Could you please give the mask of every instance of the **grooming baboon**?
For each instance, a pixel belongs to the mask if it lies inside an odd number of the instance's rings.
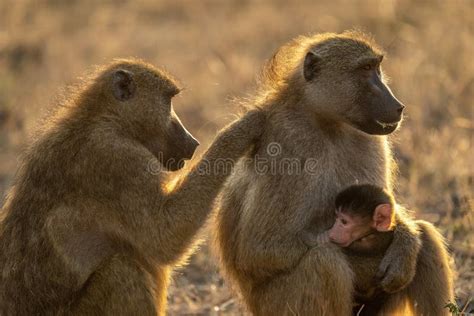
[[[354,308],[354,313],[360,316],[386,314],[381,309],[385,304],[395,297],[381,289],[375,274],[385,253],[393,239],[393,229],[398,226],[393,216],[395,208],[400,207],[396,205],[393,196],[382,188],[368,184],[350,186],[338,194],[335,200],[336,220],[331,229],[320,234],[315,234],[310,230],[304,232],[304,239],[306,244],[311,247],[322,247],[331,241],[344,248],[355,274],[355,302],[359,305]],[[421,232],[423,239],[438,240],[439,243],[428,242],[422,245],[421,252],[423,253],[419,258],[414,279],[408,286],[408,291],[412,291],[410,298],[415,302],[421,301],[428,303],[418,306],[414,304],[415,308],[413,312],[417,315],[449,315],[448,310],[444,308],[446,298],[453,299],[452,295],[453,291],[452,276],[449,269],[450,264],[442,238],[432,225],[423,221],[416,221],[417,227]],[[427,255],[435,257],[439,264],[431,267],[423,267],[429,262],[425,261]],[[428,291],[433,285],[439,289],[434,293]],[[425,273],[425,277],[418,275]],[[403,226],[397,229],[405,229]],[[429,250],[424,248],[430,246]]]
[[[150,315],[163,314],[165,310],[166,289],[170,267],[179,260],[192,244],[193,236],[203,224],[211,208],[212,202],[231,170],[214,170],[220,158],[237,159],[258,139],[264,124],[264,115],[258,111],[250,113],[220,133],[201,161],[171,191],[164,182],[165,176],[160,169],[177,170],[183,166],[183,160],[191,158],[198,143],[185,129],[172,108],[171,100],[179,91],[175,81],[161,70],[138,60],[118,60],[98,72],[48,123],[43,134],[29,149],[4,208],[6,215],[0,227],[0,315]]]
[[[309,248],[300,238],[301,232],[311,226],[321,233],[334,223],[334,198],[341,189],[357,182],[374,184],[392,190],[392,172],[394,165],[387,135],[393,132],[399,124],[404,106],[396,99],[384,82],[380,66],[383,54],[372,41],[360,33],[348,32],[340,34],[322,34],[310,37],[299,37],[278,50],[264,70],[261,88],[253,103],[267,112],[268,119],[262,138],[251,159],[242,159],[223,190],[216,220],[216,243],[227,278],[240,293],[250,311],[257,315],[350,315],[352,310],[353,274],[350,264],[340,248],[335,245]],[[398,224],[406,227],[409,235],[395,228],[393,240],[378,268],[381,288],[390,293],[401,290],[397,304],[387,303],[384,307],[390,307],[390,313],[402,312],[402,300],[413,298],[412,293],[406,286],[412,282],[417,266],[417,257],[422,239],[425,243],[419,262],[425,262],[416,278],[421,278],[441,263],[429,250],[443,242],[436,233],[421,239],[409,216],[396,212],[395,219]],[[436,279],[436,286],[417,290],[432,293],[443,303],[450,298],[451,294],[443,296],[444,287]],[[416,302],[420,307],[432,303],[425,300]],[[289,158],[297,162],[298,168],[287,163]],[[258,163],[259,168],[252,168],[253,163]]]

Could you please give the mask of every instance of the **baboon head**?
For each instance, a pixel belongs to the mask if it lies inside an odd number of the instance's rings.
[[[184,161],[191,158],[199,143],[183,125],[174,110],[172,104],[172,98],[181,92],[175,80],[163,71],[143,62],[135,60],[118,60],[107,68],[98,79],[103,84],[102,91],[106,91],[107,107],[107,116],[111,117],[125,137],[129,137],[139,142],[155,155],[167,170],[176,171],[184,166]]]
[[[392,230],[394,226],[394,207],[395,205],[393,196],[381,187],[370,184],[363,184],[361,185],[353,185],[338,193],[335,200],[336,214],[336,220],[329,232],[329,239],[342,247],[346,247],[357,241],[359,247],[363,245],[369,245],[370,239],[365,238],[376,232],[387,232]]]
[[[384,76],[380,66],[383,59],[383,53],[366,36],[356,33],[347,32],[340,34],[324,34],[316,37],[306,50],[302,64],[302,76],[304,80],[304,98],[313,110],[330,118],[343,121],[368,134],[385,135],[394,131],[401,121],[404,105],[397,99],[384,81]]]

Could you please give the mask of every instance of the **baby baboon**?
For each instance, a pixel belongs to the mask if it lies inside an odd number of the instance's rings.
[[[335,198],[336,219],[334,225],[327,231],[320,234],[314,234],[310,231],[305,232],[304,239],[309,247],[322,246],[331,241],[344,248],[355,273],[355,301],[357,305],[353,311],[358,315],[370,315],[385,314],[380,310],[390,299],[392,294],[383,291],[375,275],[379,265],[385,253],[393,239],[393,229],[406,230],[402,225],[397,225],[393,216],[396,206],[393,196],[382,188],[368,184],[351,186],[340,192]],[[422,301],[427,303],[421,305],[413,304],[415,315],[437,315],[450,314],[444,307],[448,297],[451,302],[453,290],[452,277],[449,272],[449,262],[444,245],[441,243],[428,250],[436,262],[430,272],[431,277],[419,278],[418,273],[424,273],[425,268],[419,269],[427,255],[420,256],[414,281],[408,286],[408,290],[414,286],[418,289],[429,289],[434,283],[440,289],[437,293],[442,295],[435,298],[428,290],[412,291],[411,299],[415,301]],[[438,238],[442,239],[431,224],[423,221],[416,221],[423,238],[427,236],[433,240]],[[422,245],[421,253],[426,251]],[[413,282],[420,282],[423,284],[413,284]],[[364,304],[362,308],[359,304]]]
[[[302,237],[304,241],[308,246],[313,247],[319,244],[331,241],[341,247],[361,252],[374,253],[381,242],[381,238],[377,233],[381,235],[393,235],[393,230],[396,226],[394,219],[394,212],[395,204],[392,195],[380,187],[369,184],[353,185],[341,191],[335,198],[335,212],[336,216],[335,221],[331,228],[319,234],[309,230],[303,232]],[[389,247],[384,243],[384,250]]]
[[[175,80],[162,71],[138,60],[119,60],[101,69],[49,122],[45,131],[29,150],[21,167],[4,209],[6,215],[0,227],[0,315],[155,315],[164,313],[169,268],[192,246],[193,237],[204,222],[211,208],[211,204],[231,170],[213,168],[220,159],[237,159],[246,152],[259,137],[265,120],[263,112],[255,111],[245,116],[220,133],[201,161],[185,176],[173,190],[167,190],[163,170],[177,170],[183,166],[183,160],[191,158],[198,143],[184,127],[173,110],[171,100],[179,91]]]
[[[216,243],[224,272],[252,312],[257,315],[348,315],[352,313],[353,272],[350,264],[339,246],[309,247],[301,240],[301,232],[312,226],[318,234],[328,229],[334,222],[334,198],[341,189],[353,183],[369,183],[392,190],[392,172],[394,165],[387,136],[398,127],[404,107],[394,96],[383,80],[383,74],[380,67],[384,54],[369,38],[357,32],[346,32],[341,34],[321,34],[310,37],[299,37],[281,48],[265,67],[262,84],[253,104],[267,112],[268,118],[263,136],[253,155],[240,161],[222,193],[215,227]],[[390,293],[402,290],[412,282],[417,266],[417,256],[423,238],[424,248],[420,261],[425,262],[417,276],[422,277],[439,262],[433,258],[434,248],[443,242],[438,233],[421,236],[410,218],[402,212],[395,212],[395,222],[403,223],[410,233],[394,229],[393,238],[378,269],[381,289]],[[396,304],[389,304],[393,313],[402,313],[403,303],[412,292],[402,291]],[[427,289],[417,289],[439,297],[443,296],[445,288],[437,284]],[[417,305],[430,304],[426,301],[418,301]],[[251,168],[256,162],[259,168]]]
[[[395,204],[393,196],[382,188],[371,184],[364,184],[360,185],[353,185],[345,189],[338,194],[335,199],[336,219],[334,225],[328,230],[328,236],[331,241],[342,247],[349,249],[373,253],[381,241],[376,238],[380,235],[393,235],[393,231],[396,226],[394,215]]]

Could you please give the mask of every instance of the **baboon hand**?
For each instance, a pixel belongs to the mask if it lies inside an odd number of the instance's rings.
[[[389,293],[393,293],[398,291],[406,287],[413,279],[415,275],[416,271],[416,257],[411,259],[411,256],[406,256],[400,253],[395,256],[386,255],[383,259],[379,267],[376,277],[379,281],[383,290]]]

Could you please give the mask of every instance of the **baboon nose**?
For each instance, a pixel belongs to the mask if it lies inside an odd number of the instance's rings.
[[[192,145],[194,149],[198,147],[200,144],[200,142],[196,139],[193,137],[192,140]]]
[[[199,141],[190,135],[189,140],[188,138],[187,149],[185,154],[185,158],[187,159],[191,159],[196,149],[200,144]]]
[[[402,114],[405,107],[402,103],[399,108],[397,110],[398,114],[402,115],[400,114]]]

